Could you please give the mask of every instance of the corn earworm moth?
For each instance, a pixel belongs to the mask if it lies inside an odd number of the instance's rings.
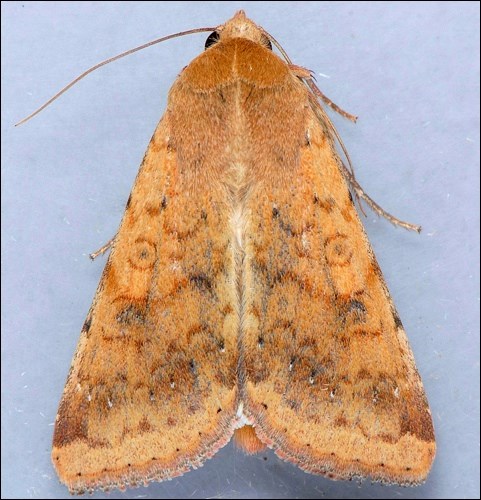
[[[430,411],[408,342],[348,189],[367,199],[335,150],[336,133],[318,101],[320,94],[307,71],[282,60],[270,50],[274,39],[240,12],[208,36],[206,50],[183,70],[171,89],[165,113],[153,135],[131,193],[120,227],[110,246],[111,252],[86,320],[59,407],[53,439],[52,461],[59,476],[72,493],[129,486],[172,478],[204,463],[232,438],[249,453],[269,446],[280,456],[307,471],[336,479],[368,477],[375,481],[411,485],[425,481],[435,455],[435,439]]]

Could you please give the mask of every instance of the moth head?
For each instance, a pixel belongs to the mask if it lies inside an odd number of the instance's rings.
[[[263,29],[256,25],[254,22],[247,18],[244,11],[240,10],[228,21],[224,24],[218,27],[215,31],[210,34],[205,43],[205,49],[207,49],[220,41],[224,41],[231,38],[244,38],[252,41],[272,50],[272,46],[269,36],[265,33]]]

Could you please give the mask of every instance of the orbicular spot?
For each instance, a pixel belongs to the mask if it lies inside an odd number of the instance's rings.
[[[341,267],[349,265],[352,259],[353,251],[349,241],[348,240],[346,235],[341,234],[337,234],[334,236],[326,239],[325,246],[326,254],[326,258],[330,266],[337,266]]]
[[[116,319],[119,324],[131,326],[132,325],[141,325],[145,324],[146,320],[146,311],[135,304],[130,304],[125,307],[117,314]]]
[[[143,238],[138,238],[135,242],[130,249],[129,258],[129,264],[134,268],[140,270],[147,270],[153,268],[156,261],[156,246],[154,243],[147,240]]]

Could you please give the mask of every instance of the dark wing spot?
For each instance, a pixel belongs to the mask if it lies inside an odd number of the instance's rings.
[[[91,318],[89,315],[85,321],[83,326],[82,329],[83,332],[88,333],[90,329],[91,325]]]
[[[351,300],[348,304],[348,312],[360,312],[365,313],[367,310],[365,306],[361,301],[355,300]]]
[[[200,274],[194,274],[189,277],[190,282],[198,289],[203,292],[211,292],[212,290],[212,283],[210,279],[204,274],[202,273],[198,273]]]
[[[130,304],[121,311],[116,317],[117,322],[124,325],[145,324],[146,319],[146,315],[145,311],[144,311],[134,304]]]
[[[395,311],[393,311],[393,317],[395,325],[398,328],[403,328],[403,325],[401,320],[397,312]]]
[[[347,320],[355,324],[362,323],[366,321],[366,315],[367,311],[366,307],[363,302],[353,299],[346,303],[342,308],[342,315],[344,320]]]
[[[318,203],[323,210],[328,213],[331,213],[336,206],[336,202],[334,198],[329,196],[330,197],[328,197],[324,199],[319,199]]]

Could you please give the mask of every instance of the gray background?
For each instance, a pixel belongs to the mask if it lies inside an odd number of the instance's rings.
[[[164,109],[167,92],[178,72],[202,50],[206,34],[170,41],[113,64],[94,73],[31,122],[17,129],[12,126],[83,70],[105,58],[162,35],[195,27],[221,24],[240,8],[277,38],[295,62],[330,77],[318,76],[318,85],[335,102],[361,118],[356,126],[334,115],[363,187],[388,211],[424,227],[421,236],[393,227],[370,212],[364,222],[411,342],[432,408],[438,443],[437,459],[426,484],[415,489],[333,481],[307,474],[278,459],[272,452],[248,458],[229,444],[201,468],[175,480],[121,493],[96,493],[92,498],[479,498],[479,2],[2,2],[2,497],[64,498],[68,491],[59,483],[50,463],[52,425],[75,346],[105,261],[90,262],[86,255],[114,236],[137,170],[152,133]]]

